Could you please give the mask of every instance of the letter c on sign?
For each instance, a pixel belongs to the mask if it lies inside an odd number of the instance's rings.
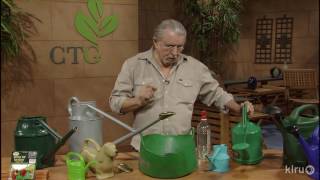
[[[63,47],[57,46],[55,47],[53,47],[50,52],[50,60],[55,64],[63,64],[65,63],[65,59],[64,55],[65,51]],[[56,53],[55,55],[55,53],[57,49],[60,49],[61,50],[63,55],[60,62],[57,62],[55,58]]]

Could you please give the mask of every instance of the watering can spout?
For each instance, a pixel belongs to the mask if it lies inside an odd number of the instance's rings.
[[[91,165],[98,163],[94,160],[92,161],[91,161],[88,163],[87,164],[85,167],[85,173],[87,171],[90,166],[93,166]]]
[[[54,148],[45,155],[42,161],[44,162],[42,163],[46,163],[50,158],[52,158],[59,149],[60,147],[64,145],[66,141],[70,138],[72,134],[76,132],[77,128],[78,127],[75,127],[71,129],[65,136],[61,138],[58,135],[57,137],[58,141],[57,144],[55,144]],[[53,133],[54,133],[54,131],[50,131]]]
[[[282,121],[283,115],[282,110],[277,106],[272,105],[268,105],[263,108],[263,112],[270,115],[274,118],[274,122],[275,124],[282,134],[288,133],[287,132],[287,130],[284,125]]]

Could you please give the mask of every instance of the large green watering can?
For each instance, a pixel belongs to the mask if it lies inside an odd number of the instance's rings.
[[[37,151],[37,156],[36,169],[40,169],[52,166],[54,165],[55,158],[55,154],[60,147],[65,144],[65,143],[74,132],[76,131],[77,127],[75,127],[68,132],[65,136],[61,137],[59,134],[49,127],[46,121],[46,117],[40,116],[36,116],[26,117],[24,116],[19,119],[16,127],[15,134],[15,151]]]
[[[242,121],[236,125],[232,128],[232,141],[233,159],[237,162],[241,164],[257,164],[261,161],[263,157],[262,148],[262,137],[261,128],[257,125],[249,121],[246,104],[244,105],[242,109]]]
[[[280,108],[276,106],[267,106],[264,111],[269,114],[274,116],[274,121],[276,125],[280,131],[283,137],[283,165],[289,167],[293,166],[298,167],[304,167],[308,165],[308,162],[302,147],[298,141],[291,132],[293,126],[296,126],[299,130],[300,135],[305,139],[309,138],[319,123],[319,111],[317,105],[310,104],[306,104],[296,108],[292,111],[290,115],[283,120],[283,116],[282,112]],[[306,114],[307,111],[311,111],[312,113]]]
[[[176,178],[184,176],[189,174],[197,168],[196,149],[194,139],[194,129],[192,128],[190,133],[181,135],[168,135],[154,134],[146,135],[141,137],[140,150],[140,158],[139,165],[140,171],[149,176],[157,178]]]

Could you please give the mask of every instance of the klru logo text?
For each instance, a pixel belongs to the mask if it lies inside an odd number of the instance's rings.
[[[315,168],[311,165],[309,165],[305,167],[295,167],[291,165],[292,166],[285,166],[285,173],[297,173],[302,174],[307,173],[305,174],[311,175],[315,172]]]

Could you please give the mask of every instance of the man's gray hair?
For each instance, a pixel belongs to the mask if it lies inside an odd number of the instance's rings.
[[[186,37],[187,33],[185,28],[180,22],[173,19],[167,19],[165,20],[164,20],[155,28],[153,38],[154,40],[158,40],[162,38],[164,33],[164,31],[168,29],[173,31],[174,32],[179,35],[182,35]]]

